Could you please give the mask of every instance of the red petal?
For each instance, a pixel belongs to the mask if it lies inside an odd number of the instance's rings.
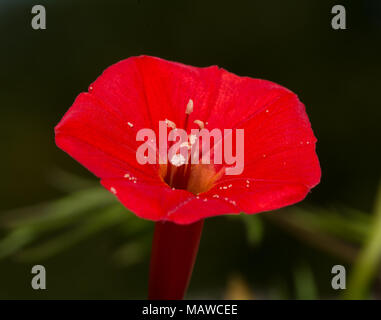
[[[143,56],[126,59],[108,68],[89,88],[90,93],[83,93],[79,95],[73,105],[56,128],[56,144],[102,179],[102,184],[117,195],[122,203],[141,217],[153,220],[168,220],[183,224],[190,223],[205,217],[228,213],[236,213],[242,210],[251,213],[278,208],[301,200],[320,179],[320,168],[315,151],[315,139],[303,106],[295,95],[287,89],[268,81],[237,76],[217,67],[197,68],[152,57]],[[191,125],[195,119],[207,122],[207,128],[234,129],[245,128],[245,170],[240,176],[224,176],[217,185],[199,198],[186,191],[171,189],[160,179],[158,165],[139,165],[136,160],[136,151],[138,144],[135,139],[137,131],[142,128],[151,128],[157,131],[159,121],[169,119],[181,127],[185,119],[185,108],[190,98],[194,101],[194,110],[189,119]],[[249,188],[245,180],[250,181]],[[219,189],[231,185],[228,189]]]
[[[128,126],[117,114],[113,112],[92,95],[88,93],[81,93],[56,128],[56,144],[100,178],[108,178],[123,177],[127,174],[145,180],[159,180],[158,173],[158,166],[143,166],[138,164],[136,160],[136,153],[137,143],[135,139],[136,131]]]

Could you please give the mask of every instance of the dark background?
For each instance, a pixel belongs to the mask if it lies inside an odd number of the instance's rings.
[[[323,209],[337,203],[370,214],[373,209],[380,177],[381,65],[381,6],[378,0],[357,1],[285,0],[262,1],[148,0],[15,1],[0,0],[0,89],[1,107],[0,130],[1,152],[0,215],[12,209],[57,199],[65,193],[52,185],[53,173],[58,168],[96,182],[92,175],[55,146],[53,129],[79,93],[87,90],[88,85],[106,68],[117,61],[134,55],[147,54],[196,66],[217,65],[239,75],[272,80],[294,91],[304,103],[318,141],[317,150],[322,168],[322,181],[307,198],[306,203]],[[294,274],[299,265],[309,265],[319,297],[337,297],[338,293],[330,288],[331,268],[333,264],[344,264],[350,268],[351,264],[308,245],[266,221],[261,244],[254,246],[248,245],[240,218],[217,217],[207,220],[197,263],[188,297],[207,298],[223,298],[231,282],[249,288],[257,298],[304,298],[295,294]],[[0,298],[145,298],[149,255],[127,267],[114,261],[110,252],[124,242],[124,238],[110,228],[58,254],[43,259],[19,260],[15,254],[0,260]],[[35,264],[43,264],[47,270],[47,291],[33,291],[30,286],[30,269]],[[344,5],[347,12],[347,30],[332,30],[331,25],[331,7],[336,4]],[[31,26],[31,7],[36,4],[44,5],[47,12],[47,30],[33,30]],[[148,243],[153,224],[147,221],[147,238]],[[1,230],[0,235],[7,236],[8,229]]]

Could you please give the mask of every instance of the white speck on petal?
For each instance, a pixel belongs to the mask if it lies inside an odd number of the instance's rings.
[[[129,122],[126,123],[132,128],[134,126],[133,123]]]
[[[113,187],[111,187],[110,190],[115,196],[117,194],[117,190]]]

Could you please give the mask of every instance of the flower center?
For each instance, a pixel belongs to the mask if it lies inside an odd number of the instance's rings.
[[[180,189],[187,190],[193,194],[197,194],[208,191],[221,176],[224,171],[216,172],[213,164],[203,164],[200,160],[199,164],[192,164],[189,157],[193,157],[192,152],[188,152],[188,159],[181,153],[177,153],[168,159],[168,163],[161,166],[161,175],[163,179],[168,185],[174,189]],[[186,115],[183,128],[186,132],[189,122],[189,116],[193,110],[193,101],[189,100],[185,111]],[[190,150],[197,140],[199,136],[191,135],[190,134],[188,142],[182,144],[181,147],[186,147]],[[170,120],[166,119],[167,126],[173,130],[176,130],[176,124]],[[194,123],[199,126],[200,130],[204,128],[204,122],[200,120],[195,120]],[[202,155],[198,155],[199,159]],[[170,148],[171,144],[167,146]]]

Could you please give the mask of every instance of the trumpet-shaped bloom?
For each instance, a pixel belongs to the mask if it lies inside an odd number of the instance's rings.
[[[321,172],[315,149],[316,140],[304,107],[296,95],[284,87],[269,81],[238,76],[216,66],[201,68],[184,65],[149,56],[138,56],[121,61],[107,68],[97,80],[90,85],[88,92],[81,93],[55,129],[57,145],[101,179],[102,185],[116,195],[125,206],[140,217],[156,221],[161,220],[171,221],[180,224],[188,224],[207,217],[244,212],[250,214],[276,209],[301,201],[320,180]],[[137,161],[136,152],[143,142],[136,139],[139,129],[150,128],[159,136],[159,121],[166,121],[169,129],[180,128],[188,132],[194,129],[244,129],[244,170],[238,175],[226,175],[226,164],[187,164],[178,154],[175,162],[142,164]]]

